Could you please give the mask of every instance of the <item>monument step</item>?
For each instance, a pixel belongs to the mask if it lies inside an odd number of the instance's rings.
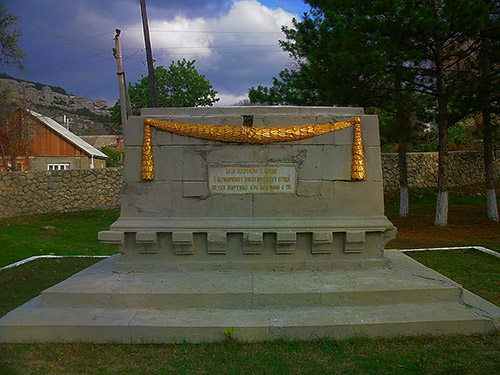
[[[228,334],[236,339],[252,341],[282,338],[297,339],[312,339],[320,337],[343,338],[359,335],[376,337],[385,336],[427,334],[466,334],[485,333],[500,327],[500,308],[462,288],[454,282],[397,251],[386,251],[386,256],[393,266],[366,270],[350,270],[325,272],[301,271],[285,273],[273,272],[121,273],[116,273],[113,268],[118,256],[102,261],[47,290],[39,296],[0,319],[0,342],[58,342],[69,341],[137,343],[146,342],[207,342],[227,339]]]
[[[296,271],[289,272],[239,271],[167,272],[159,273],[120,273],[112,272],[114,264],[119,257],[115,256],[75,275],[68,279],[42,292],[42,307],[145,308],[176,309],[199,308],[221,308],[232,309],[237,308],[331,306],[373,305],[454,301],[460,301],[461,287],[447,278],[423,277],[401,269],[382,267],[366,270]]]
[[[139,343],[161,343],[222,341],[229,337],[244,341],[272,340],[281,338],[306,340],[324,337],[341,339],[357,336],[383,337],[399,335],[440,334],[471,334],[486,333],[496,329],[491,317],[477,309],[452,302],[367,306],[307,307],[280,309],[188,309],[180,310],[158,309],[46,308],[41,306],[38,298],[0,320],[0,342],[73,342],[77,341]]]

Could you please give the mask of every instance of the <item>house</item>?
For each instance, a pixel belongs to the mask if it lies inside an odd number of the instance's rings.
[[[123,150],[123,135],[81,135],[80,138],[91,145],[97,148],[108,147],[118,150]]]
[[[23,171],[30,170],[53,170],[105,168],[107,156],[89,144],[54,120],[31,110],[19,109],[0,120],[0,171],[15,170]],[[15,163],[15,168],[11,167]]]

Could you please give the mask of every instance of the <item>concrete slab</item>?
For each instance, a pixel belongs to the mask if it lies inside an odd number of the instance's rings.
[[[424,334],[483,333],[499,328],[500,308],[465,290],[458,284],[397,251],[387,251],[386,255],[392,266],[354,270],[304,271],[279,272],[239,270],[233,271],[168,272],[158,273],[114,273],[114,265],[120,256],[116,255],[97,264],[44,291],[41,295],[0,319],[0,342],[88,341],[93,342],[200,342],[225,340],[224,329],[233,326],[235,339],[251,341],[282,338],[295,339],[309,339],[319,337],[345,338],[358,335],[383,336]]]

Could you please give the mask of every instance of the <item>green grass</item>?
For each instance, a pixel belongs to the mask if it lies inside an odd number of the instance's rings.
[[[118,218],[118,210],[108,211],[87,211],[58,214],[48,214],[0,219],[0,267],[36,255],[48,254],[63,255],[110,255],[116,252],[111,246],[102,244],[97,239],[97,232],[106,229]],[[53,226],[54,230],[43,230],[44,226]]]
[[[332,340],[250,343],[227,342],[211,344],[145,345],[42,344],[28,345],[0,345],[0,374],[36,374],[104,374],[108,375],[137,374],[331,374],[385,374],[448,374],[453,375],[500,374],[500,334],[481,336],[463,336],[374,339],[360,338],[340,341]]]
[[[500,306],[500,258],[474,250],[461,250],[453,251],[435,251],[407,252],[406,254],[423,264],[463,285],[465,288],[499,306]]]
[[[103,259],[95,258],[63,258],[61,259],[40,259],[25,264],[21,266],[0,271],[0,311],[0,317],[24,303],[37,296],[44,290],[64,280],[73,274]]]

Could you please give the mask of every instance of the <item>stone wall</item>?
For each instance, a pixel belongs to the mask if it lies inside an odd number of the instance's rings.
[[[474,151],[456,151],[449,153],[449,183],[451,187],[464,186],[484,182],[484,164],[482,152]],[[408,173],[408,183],[410,188],[414,187],[423,188],[427,187],[432,188],[437,187],[438,165],[438,152],[423,152],[421,153],[408,153],[407,157]],[[382,162],[384,185],[384,189],[388,191],[398,190],[399,185],[398,155],[394,153],[382,154]],[[494,154],[494,180],[500,180],[500,149],[497,148]]]
[[[122,168],[107,168],[105,169],[57,171],[0,173],[0,217],[15,216],[19,215],[83,210],[118,208],[122,177]],[[484,182],[483,172],[484,166],[482,152],[450,152],[450,186],[461,186]],[[437,187],[438,157],[437,153],[408,153],[409,187]],[[384,187],[386,191],[398,190],[398,179],[397,154],[393,153],[382,154],[382,160]],[[500,149],[495,151],[495,179],[500,181]]]
[[[107,168],[103,169],[69,170],[64,171],[39,171],[0,173],[0,217],[34,214],[99,209],[109,209],[118,207],[121,187],[122,168]]]

